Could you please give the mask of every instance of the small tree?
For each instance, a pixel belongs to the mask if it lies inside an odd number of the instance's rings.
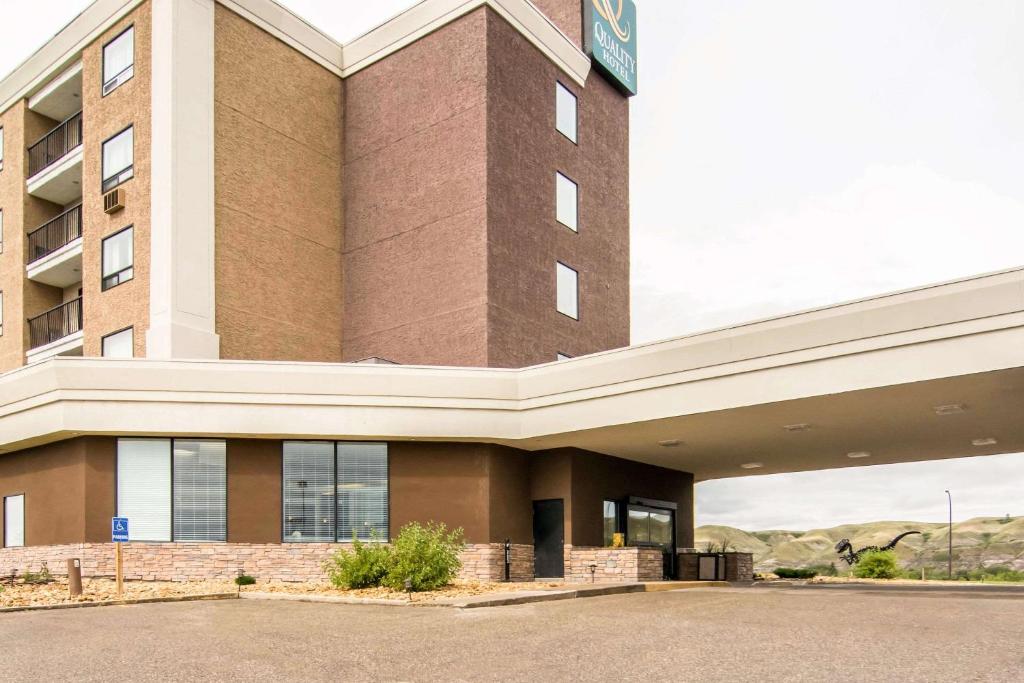
[[[853,570],[854,576],[858,578],[890,579],[898,577],[900,573],[895,553],[891,551],[874,551],[864,555]]]
[[[464,546],[463,532],[461,528],[449,532],[445,524],[432,522],[424,526],[414,522],[404,526],[392,545],[390,561],[383,584],[395,590],[405,590],[407,579],[413,592],[433,590],[447,585],[456,577],[461,566],[459,555]]]

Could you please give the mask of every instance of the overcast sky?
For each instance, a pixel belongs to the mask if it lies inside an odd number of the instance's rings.
[[[638,0],[641,94],[632,101],[632,192],[633,342],[643,342],[795,310],[1024,264],[1024,4],[1017,0],[772,0]],[[956,519],[979,515],[1024,514],[1024,455],[725,480],[698,485],[698,523],[718,523],[750,528],[804,528],[885,518],[940,522],[946,515],[945,487],[954,489]],[[3,0],[5,23],[0,29],[0,73],[7,73],[87,4],[84,0]],[[282,0],[285,5],[343,42],[415,3],[408,0]]]

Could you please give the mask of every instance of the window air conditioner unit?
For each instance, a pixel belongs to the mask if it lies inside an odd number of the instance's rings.
[[[125,208],[125,193],[123,188],[116,188],[103,195],[103,204],[104,212],[108,214],[112,214]]]

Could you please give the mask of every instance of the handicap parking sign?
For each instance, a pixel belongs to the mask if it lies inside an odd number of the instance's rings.
[[[116,517],[112,519],[112,542],[116,543],[129,541],[129,522],[128,518],[120,517]]]

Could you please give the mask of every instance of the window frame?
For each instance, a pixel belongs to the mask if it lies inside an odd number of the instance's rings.
[[[230,500],[229,491],[230,455],[228,446],[229,440],[225,438],[193,437],[117,437],[115,445],[115,465],[114,469],[115,485],[114,496],[116,516],[121,516],[120,501],[120,444],[121,440],[167,442],[169,446],[169,488],[168,492],[169,508],[168,524],[169,536],[167,540],[133,540],[129,542],[144,543],[228,543],[230,538]],[[175,518],[174,477],[175,472],[174,453],[176,441],[211,442],[224,442],[225,454],[224,520],[224,540],[203,540],[199,541],[175,538],[174,527]]]
[[[2,505],[3,503],[3,527],[0,531],[0,536],[2,536],[2,543],[0,547],[5,548],[19,548],[28,547],[27,540],[27,496],[25,490],[17,493],[13,493],[3,496]],[[7,535],[7,500],[11,498],[18,498],[19,496],[22,500],[22,524],[21,537],[22,543],[19,545],[9,545]]]
[[[561,315],[578,322],[580,319],[580,277],[578,271],[560,260],[556,260],[556,311]],[[558,275],[559,265],[575,274],[575,316],[569,314],[561,310],[559,306]]]
[[[579,96],[574,92],[560,80],[556,79],[556,96],[555,119],[555,128],[558,133],[575,145],[579,146]],[[573,108],[573,126],[575,135],[571,136],[561,129],[559,125],[559,94],[563,91],[572,97],[574,105]]]
[[[338,462],[341,444],[368,445],[383,445],[385,449],[385,466],[384,479],[386,483],[387,503],[385,508],[386,522],[386,530],[383,538],[373,539],[375,542],[388,543],[391,539],[392,505],[391,486],[391,443],[387,441],[363,441],[308,439],[288,439],[281,441],[281,542],[301,544],[306,543],[352,543],[352,538],[340,539],[339,534],[339,518],[338,489],[340,485],[338,478]],[[333,448],[332,471],[332,499],[331,534],[334,541],[296,539],[288,537],[285,492],[285,467],[284,448],[286,443],[323,444],[331,444]],[[359,538],[360,542],[365,543],[371,540]]]
[[[132,23],[109,40],[104,43],[101,50],[101,98],[106,97],[133,78],[136,57],[134,28],[136,24]],[[132,56],[131,63],[117,74],[108,80],[105,79],[106,65],[107,58],[106,53],[107,48],[130,31],[133,32],[132,41]],[[108,91],[106,85],[116,82],[116,85]],[[133,72],[122,80],[120,80],[123,75],[130,70]]]
[[[131,224],[101,239],[101,291],[105,292],[122,284],[132,281],[134,277],[134,224]],[[110,240],[121,235],[127,231],[132,231],[131,240],[131,265],[116,272],[109,275],[104,275],[105,267],[105,246],[108,240]],[[108,279],[117,278],[116,282],[108,285]],[[131,270],[131,275],[122,279],[121,276]]]
[[[581,212],[580,187],[579,183],[567,174],[560,170],[556,170],[555,217],[557,223],[577,234],[579,233]],[[559,212],[560,214],[559,190],[561,183],[562,178],[574,187],[574,221],[575,225],[570,225],[560,219]]]
[[[626,537],[623,528],[622,511],[624,506],[622,501],[608,498],[602,499],[602,533],[604,537],[604,521],[608,519],[604,509],[606,505],[611,504],[614,508],[614,526],[613,535],[619,533],[623,534],[623,545],[625,545]],[[605,547],[613,547],[613,540],[605,538]]]
[[[105,194],[110,191],[134,178],[134,151],[135,147],[134,130],[134,124],[133,122],[102,141],[101,146],[100,162],[101,166],[101,194]],[[105,176],[106,171],[105,167],[105,149],[106,145],[125,133],[130,130],[132,131],[132,145],[131,164],[109,176]],[[131,170],[131,175],[122,179],[123,175]],[[107,183],[116,178],[117,182],[108,186]]]
[[[128,358],[134,358],[134,325],[132,325],[121,329],[102,336],[101,339],[101,357],[106,358],[124,359],[125,357],[121,356],[115,357],[105,356],[105,344],[107,339],[127,332],[131,331],[131,345],[132,355]]]

